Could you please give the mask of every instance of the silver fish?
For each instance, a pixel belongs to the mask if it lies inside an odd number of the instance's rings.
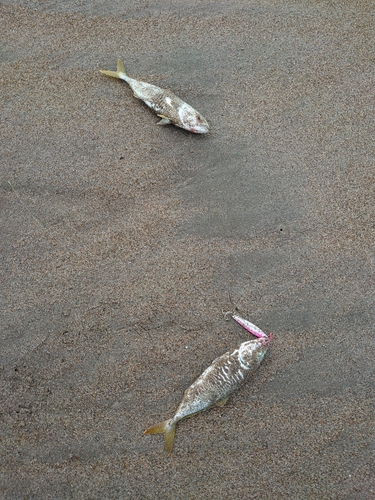
[[[164,125],[173,124],[179,127],[194,133],[207,133],[209,130],[209,125],[202,115],[189,105],[183,101],[170,91],[165,89],[160,88],[151,84],[133,79],[126,74],[123,62],[119,58],[117,61],[117,71],[99,70],[102,74],[121,79],[127,82],[133,91],[135,97],[144,101],[146,105],[152,109],[161,119],[157,125]]]
[[[272,333],[271,335],[242,343],[233,353],[228,352],[217,358],[185,392],[182,400],[173,418],[152,426],[145,431],[144,434],[165,434],[165,447],[168,457],[172,450],[175,432],[176,424],[181,420],[208,409],[214,406],[221,406],[225,404],[232,393],[238,389],[245,381],[251,373],[257,369],[264,357],[270,343],[273,339]]]

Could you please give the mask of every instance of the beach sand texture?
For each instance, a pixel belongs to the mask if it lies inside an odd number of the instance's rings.
[[[375,71],[373,2],[243,1],[63,1],[1,1],[0,11],[1,147],[0,167],[1,316],[0,345],[1,424],[0,498],[175,499],[311,499],[366,500],[375,499],[374,419],[374,155]],[[232,321],[224,321],[223,311],[235,311],[276,337],[257,374],[224,405],[179,423],[172,455],[166,458],[162,436],[143,436],[144,429],[173,415],[185,390],[216,357],[246,341],[250,336]],[[125,83],[100,75],[99,69],[115,69],[117,57],[123,59],[129,75],[170,90],[200,111],[210,124],[210,134],[198,136],[172,126],[156,127],[159,118],[137,99]]]

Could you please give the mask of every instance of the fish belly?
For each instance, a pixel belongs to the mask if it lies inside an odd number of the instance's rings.
[[[174,124],[180,121],[178,110],[185,103],[171,92],[165,89],[140,81],[133,80],[128,82],[134,93],[134,96],[144,101],[147,106],[151,108],[154,112],[163,117],[169,118]]]

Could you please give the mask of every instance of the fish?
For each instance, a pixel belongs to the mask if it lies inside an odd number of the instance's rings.
[[[236,350],[227,352],[216,359],[212,363],[184,393],[182,400],[173,418],[164,421],[150,427],[143,433],[147,435],[154,434],[164,434],[166,455],[170,456],[173,447],[176,425],[180,421],[215,406],[223,406],[229,398],[248,378],[259,366],[262,361],[273,338],[272,333],[268,336],[264,334],[265,336],[242,343]]]
[[[126,73],[124,65],[122,61],[118,58],[116,71],[99,70],[102,74],[123,80],[127,82],[133,91],[135,97],[140,99],[158,115],[162,119],[156,124],[161,125],[166,125],[171,124],[197,134],[203,134],[209,132],[209,125],[205,118],[200,113],[169,90],[161,88],[151,84],[131,78]]]

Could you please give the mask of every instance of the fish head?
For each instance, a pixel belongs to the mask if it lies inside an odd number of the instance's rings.
[[[273,335],[271,333],[269,336],[245,342],[239,347],[239,355],[243,363],[249,366],[254,365],[259,365],[263,359],[266,353],[269,346],[273,339]]]
[[[201,134],[206,133],[209,131],[209,126],[207,121],[198,113],[196,113],[196,114],[192,119],[190,124],[189,127],[190,132],[197,133]]]
[[[209,125],[205,118],[198,112],[190,106],[186,105],[179,108],[179,116],[181,123],[181,127],[193,133],[201,134],[209,132]]]

